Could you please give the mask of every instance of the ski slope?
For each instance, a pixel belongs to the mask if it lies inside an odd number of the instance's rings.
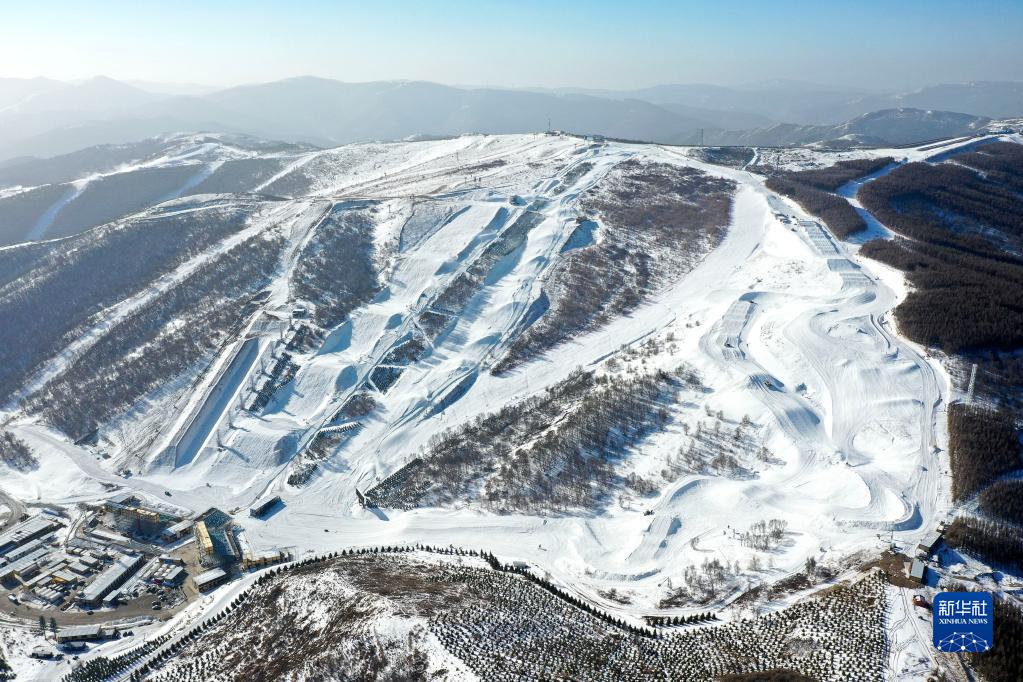
[[[171,490],[175,504],[200,512],[207,508],[242,509],[269,493],[281,495],[286,506],[265,521],[237,516],[253,548],[291,547],[309,553],[349,546],[407,543],[483,547],[505,560],[524,560],[586,598],[631,617],[654,608],[689,567],[711,558],[740,565],[721,601],[752,585],[775,581],[801,569],[807,557],[842,568],[895,540],[910,544],[931,530],[947,509],[947,483],[942,473],[944,406],[951,388],[942,367],[900,336],[890,313],[906,293],[900,274],[860,257],[795,205],[765,189],[760,175],[699,162],[677,148],[623,143],[591,144],[570,136],[471,136],[432,142],[363,145],[292,153],[282,171],[252,189],[273,194],[302,174],[301,190],[236,239],[270,221],[289,224],[289,250],[265,307],[287,317],[293,304],[287,278],[301,247],[331,202],[369,202],[378,207],[375,241],[383,268],[380,292],[311,350],[296,354],[298,374],[257,414],[228,398],[202,413],[209,423],[178,449],[188,457],[168,457],[165,450],[220,375],[213,370],[165,420],[168,425],[132,479],[116,476],[117,455],[108,464],[29,419],[13,422],[13,430],[65,468],[58,485],[32,483],[36,498],[57,502],[78,499],[104,481],[154,494]],[[684,391],[667,426],[642,442],[621,465],[623,470],[662,481],[657,494],[644,497],[617,490],[608,507],[558,515],[490,513],[471,503],[406,511],[361,509],[355,497],[401,467],[436,435],[552,386],[580,367],[608,373],[613,361],[632,369],[674,368],[684,361],[700,372],[706,391]],[[688,274],[652,293],[631,313],[575,338],[500,377],[489,373],[515,336],[577,225],[580,197],[628,159],[691,167],[737,183],[729,227],[723,241]],[[493,267],[482,287],[387,391],[374,394],[379,406],[321,465],[302,488],[286,483],[296,458],[400,340],[420,331],[420,315],[527,209],[542,213],[523,245]],[[748,477],[690,473],[666,481],[656,476],[690,438],[685,431],[719,412],[731,430],[747,415],[771,456]],[[259,337],[257,356],[231,383],[232,391],[252,390],[274,351],[280,330],[250,326],[245,333]],[[785,520],[788,529],[780,545],[764,553],[741,545],[735,533],[768,518]],[[613,587],[632,596],[628,607],[599,594]],[[11,493],[28,482],[6,472],[0,483]],[[165,288],[198,264],[190,262],[158,284]],[[653,340],[660,350],[640,360],[632,352]],[[153,291],[112,310],[124,315]],[[57,357],[42,376],[58,371],[63,361]],[[96,328],[75,343],[87,345]],[[925,154],[899,150],[900,158]]]

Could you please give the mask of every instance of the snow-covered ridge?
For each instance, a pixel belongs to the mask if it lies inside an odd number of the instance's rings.
[[[266,521],[239,518],[253,547],[295,546],[308,552],[348,545],[424,542],[486,548],[504,559],[526,560],[610,611],[637,612],[676,596],[677,614],[701,604],[722,603],[747,586],[777,580],[800,568],[808,557],[837,567],[881,546],[880,533],[909,541],[928,532],[943,513],[945,491],[940,464],[946,379],[939,368],[893,331],[887,315],[905,293],[899,277],[858,257],[797,208],[766,190],[759,175],[700,162],[678,148],[585,141],[567,136],[515,135],[341,147],[327,150],[217,151],[215,140],[187,139],[152,162],[160,167],[185,163],[220,164],[190,189],[198,190],[233,161],[257,161],[258,169],[237,167],[217,201],[259,193],[260,217],[231,240],[270,230],[286,241],[274,277],[247,323],[195,383],[122,418],[116,430],[159,428],[148,449],[130,452],[126,442],[143,442],[99,427],[105,461],[41,425],[31,414],[11,413],[12,428],[47,460],[35,474],[0,473],[3,487],[27,486],[44,501],[99,496],[101,481],[153,493],[172,492],[175,502],[194,510],[244,508],[269,493],[281,495],[286,507]],[[622,378],[685,364],[700,374],[702,390],[685,390],[668,406],[665,424],[644,437],[615,465],[620,475],[649,482],[650,494],[622,486],[606,507],[546,515],[527,510],[497,515],[470,501],[410,511],[361,509],[356,498],[418,454],[429,454],[431,438],[552,387],[579,368]],[[579,224],[581,199],[629,159],[696,171],[734,183],[729,223],[722,241],[685,275],[660,284],[631,309],[500,375],[489,372],[535,315],[545,279],[563,256]],[[337,326],[315,330],[311,341],[288,345],[305,318],[292,316],[310,302],[294,298],[292,274],[329,206],[370,210],[376,292]],[[197,396],[212,395],[239,341],[257,338],[255,356],[241,365],[218,409],[207,411],[185,458],[165,455]],[[703,446],[695,434],[731,434],[741,426],[770,454],[742,459],[743,472],[681,456]],[[334,418],[354,395],[371,394],[376,406],[333,440],[301,488],[287,482],[323,427],[349,423]],[[111,315],[126,314],[229,245],[226,241],[111,309]],[[259,410],[246,409],[284,351],[296,370]],[[685,570],[713,559],[728,567],[722,583],[713,591],[689,583]],[[784,520],[785,531],[768,550],[756,549],[742,539],[759,521]],[[444,292],[483,258],[487,263],[457,307],[444,306]],[[31,385],[62,371],[64,355],[53,359]],[[529,228],[512,243],[508,231],[530,211]],[[95,325],[67,348],[81,350],[103,326]],[[422,351],[406,357],[396,351],[414,339],[422,340]],[[791,163],[820,162],[826,154],[808,151]],[[630,599],[628,607],[604,596],[612,587]],[[176,198],[167,207],[211,198]],[[128,465],[135,474],[128,480],[115,473]]]

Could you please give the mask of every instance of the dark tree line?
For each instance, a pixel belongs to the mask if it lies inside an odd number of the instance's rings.
[[[866,223],[849,202],[833,192],[848,182],[880,170],[892,162],[890,158],[843,161],[826,168],[775,174],[767,179],[766,186],[773,191],[795,200],[803,209],[821,219],[835,235],[842,239],[866,229]]]
[[[46,237],[52,238],[77,234],[92,227],[104,224],[153,206],[184,185],[193,176],[202,170],[199,164],[142,168],[100,177],[88,183],[80,194],[60,210],[47,230]]]
[[[547,307],[539,310],[538,318],[515,340],[494,371],[499,375],[573,337],[594,329],[637,308],[651,292],[685,273],[719,243],[729,222],[734,183],[693,169],[631,160],[618,165],[600,184],[585,193],[578,204],[586,215],[600,216],[601,240],[562,252],[543,289]]]
[[[996,599],[994,613],[994,647],[989,651],[979,654],[970,653],[966,655],[972,667],[988,682],[1018,682],[1023,671],[1023,609],[1005,599]]]
[[[36,242],[19,245],[15,248],[4,249],[0,250],[0,289],[4,288],[11,282],[20,278],[37,266],[47,256],[60,248],[60,242]]]
[[[991,351],[975,354],[967,358],[978,364],[977,390],[1018,415],[1023,415],[1023,354]]]
[[[626,379],[594,376],[592,372],[577,372],[539,396],[517,403],[433,438],[424,452],[369,493],[374,503],[386,507],[410,507],[478,498],[495,510],[591,508],[605,502],[610,491],[625,483],[615,474],[615,461],[650,431],[663,426],[668,414],[661,408],[691,375],[683,371]]]
[[[395,343],[393,348],[381,359],[380,363],[386,365],[406,365],[415,363],[423,356],[428,349],[428,346],[424,338],[418,333],[410,333]]]
[[[0,435],[0,462],[17,471],[26,471],[34,469],[38,466],[38,462],[27,443],[8,431],[3,431]]]
[[[990,348],[1008,350],[1023,346],[1023,256],[1023,196],[1019,189],[1020,151],[987,144],[978,152],[954,156],[952,161],[934,165],[922,163],[908,164],[867,185],[859,192],[861,201],[882,223],[909,239],[876,240],[865,245],[862,253],[905,271],[914,289],[897,310],[900,324],[911,339],[952,352]]]
[[[981,492],[979,498],[980,510],[986,515],[1004,521],[1023,526],[1023,480],[1003,480],[995,483]]]
[[[849,182],[872,174],[883,169],[894,162],[894,158],[888,157],[881,158],[869,158],[840,161],[828,167],[819,168],[785,173],[783,177],[803,185],[807,185],[823,191],[834,192]]]
[[[944,534],[944,541],[954,549],[963,551],[988,564],[999,566],[1017,572],[1023,568],[1023,538],[1018,527],[1001,522],[969,516],[959,516],[949,525]]]
[[[783,176],[771,176],[765,183],[770,190],[786,196],[796,201],[804,210],[822,220],[835,235],[842,239],[866,229],[866,223],[847,200],[834,194],[789,179]]]
[[[21,263],[20,275],[0,286],[0,388],[0,397],[8,395],[20,386],[26,375],[61,349],[76,330],[86,324],[93,315],[130,296],[181,264],[244,227],[251,206],[216,206],[186,214],[132,219],[125,224],[97,230],[59,243],[33,260]]]
[[[68,368],[23,402],[28,410],[42,413],[50,424],[75,438],[83,436],[154,389],[191,368],[219,346],[250,312],[245,304],[269,279],[276,268],[284,239],[256,235],[198,268],[181,282],[125,318],[74,359]]]
[[[1021,466],[1019,433],[1012,415],[1005,411],[994,411],[980,407],[954,403],[948,407],[949,452],[951,466],[953,498],[958,501],[965,500],[990,481]]]
[[[905,165],[863,187],[858,195],[864,205],[882,222],[899,233],[917,240],[969,249],[993,257],[1001,256],[1001,245],[1019,246],[1023,233],[1023,216],[1019,211],[1023,202],[1018,189],[998,182],[991,171],[981,172],[952,161],[933,165],[920,162]]]
[[[369,378],[373,385],[382,393],[386,393],[400,377],[404,370],[398,367],[380,366],[376,366],[372,371]]]
[[[665,616],[648,616],[644,617],[647,624],[653,627],[673,627],[719,620],[716,614],[709,612],[701,613],[684,616],[669,617]]]
[[[951,160],[983,172],[988,179],[999,183],[1017,192],[1023,192],[1023,145],[1006,142],[994,142],[954,156]]]
[[[65,183],[97,173],[113,170],[128,163],[165,154],[174,143],[156,138],[149,138],[141,141],[122,144],[103,144],[48,158],[27,158],[23,160],[6,162],[0,169],[0,186],[21,185],[25,187]]]
[[[290,161],[287,157],[273,158],[252,157],[254,158],[230,159],[221,164],[211,175],[186,193],[190,195],[209,193],[240,193],[251,192],[262,183],[271,179],[274,175],[283,170]]]
[[[904,271],[913,288],[896,312],[901,330],[914,341],[953,353],[987,348],[1014,349],[1023,345],[1023,265],[996,260],[955,248],[903,239],[870,241],[862,247],[862,254]]]
[[[351,311],[366,302],[379,290],[378,275],[373,259],[373,215],[371,211],[354,210],[338,205],[332,209],[331,214],[318,225],[314,234],[303,250],[293,275],[293,292],[296,298],[312,303],[314,307],[313,317],[317,324],[325,328],[332,328],[345,320]]]
[[[48,208],[73,191],[72,185],[64,184],[39,186],[0,199],[0,246],[5,246],[25,241],[36,224]]]

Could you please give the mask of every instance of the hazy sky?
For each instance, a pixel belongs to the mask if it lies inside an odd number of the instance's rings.
[[[0,76],[76,79],[103,74],[114,78],[229,85],[311,74],[344,80],[421,79],[453,84],[630,88],[663,83],[746,83],[780,78],[877,88],[909,88],[931,83],[1023,79],[1023,1],[870,0],[654,2],[569,2],[424,0],[420,2],[352,2],[195,0],[121,2],[101,0],[66,2],[0,0]]]

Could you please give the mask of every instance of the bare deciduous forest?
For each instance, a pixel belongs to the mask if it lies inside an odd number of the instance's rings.
[[[981,654],[966,654],[972,665],[988,682],[1018,682],[1020,672],[1023,668],[1023,608],[1005,599],[999,599],[995,601],[994,624],[994,637],[997,645],[989,651]]]
[[[1017,526],[1005,523],[969,516],[957,516],[944,533],[945,542],[953,548],[965,551],[987,563],[1017,572],[1023,568],[1023,539]]]
[[[0,462],[17,471],[28,471],[38,467],[38,461],[27,444],[8,430],[0,433]]]
[[[695,379],[689,370],[682,368],[675,372],[632,378],[605,377],[579,371],[539,396],[509,406],[434,438],[422,454],[369,492],[370,502],[385,507],[411,508],[424,504],[442,504],[474,499],[488,508],[503,512],[544,509],[561,512],[577,508],[592,509],[607,503],[610,491],[629,483],[616,473],[615,463],[646,435],[664,425],[668,417],[662,406],[669,404],[681,386]]]
[[[980,509],[987,515],[1011,523],[1023,526],[1023,480],[1003,480],[995,483],[981,492],[979,499]]]
[[[321,223],[299,257],[292,279],[296,298],[313,304],[313,318],[320,327],[331,328],[343,322],[351,311],[366,302],[378,289],[378,279],[373,260],[373,210],[355,210],[339,205]]]
[[[237,206],[215,205],[187,213],[136,217],[59,243],[23,260],[19,275],[0,286],[0,316],[5,321],[0,327],[0,396],[9,396],[40,363],[56,354],[92,316],[135,293],[188,260],[244,227],[254,206],[243,204]],[[19,254],[25,246],[11,251]]]
[[[619,165],[582,197],[581,208],[586,215],[600,218],[600,241],[566,251],[543,286],[549,307],[518,337],[493,371],[500,374],[579,334],[598,328],[609,320],[634,310],[651,292],[687,272],[720,242],[728,223],[735,184],[692,169],[630,160]]]
[[[251,311],[245,303],[265,285],[277,266],[284,240],[279,236],[256,235],[200,267],[187,278],[120,322],[74,359],[65,370],[23,402],[28,411],[41,413],[50,424],[76,438],[83,436],[169,379],[187,371],[226,341]],[[172,320],[179,323],[168,328]]]

